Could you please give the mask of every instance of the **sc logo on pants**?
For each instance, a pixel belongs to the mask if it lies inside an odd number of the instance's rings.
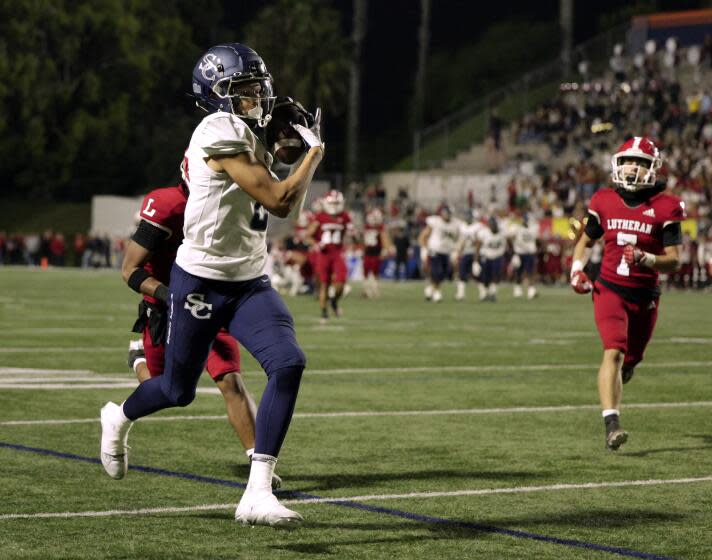
[[[186,296],[186,301],[183,308],[190,310],[191,314],[197,319],[207,319],[211,318],[211,312],[213,305],[205,302],[205,295],[198,293],[191,293]],[[200,314],[205,310],[207,310],[204,314]]]

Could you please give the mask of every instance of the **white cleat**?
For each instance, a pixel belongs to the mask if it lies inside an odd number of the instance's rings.
[[[101,461],[105,471],[113,479],[123,479],[128,469],[128,447],[127,442],[128,434],[133,422],[121,422],[122,413],[118,404],[109,401],[101,410],[101,424],[102,428],[101,449]]]
[[[300,514],[283,506],[269,490],[246,490],[237,506],[235,514],[235,520],[244,525],[263,525],[282,528],[293,528],[299,526],[304,520]]]
[[[433,302],[437,303],[441,302],[443,298],[442,294],[439,290],[435,290],[433,291],[432,300]]]

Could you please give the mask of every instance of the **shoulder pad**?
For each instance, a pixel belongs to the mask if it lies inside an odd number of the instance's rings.
[[[231,114],[223,112],[217,112],[205,118],[197,129],[192,141],[197,142],[197,146],[210,155],[227,155],[250,151],[255,152],[257,138],[254,134],[242,120]]]

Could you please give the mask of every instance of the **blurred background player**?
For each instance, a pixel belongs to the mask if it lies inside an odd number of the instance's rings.
[[[634,137],[621,145],[612,157],[612,180],[616,189],[603,188],[594,194],[589,204],[586,226],[575,246],[570,276],[573,289],[578,293],[585,294],[593,291],[594,316],[604,350],[598,377],[599,394],[606,431],[606,447],[615,451],[628,440],[628,433],[620,427],[620,409],[623,385],[631,380],[636,365],[642,360],[656,323],[660,296],[659,272],[673,273],[680,267],[681,222],[685,217],[684,203],[678,198],[665,193],[665,185],[656,183],[658,169],[662,166],[662,160],[656,145],[646,137]],[[599,279],[593,285],[584,271],[587,250],[602,238],[605,246]]]
[[[322,202],[323,210],[315,215],[307,231],[307,237],[309,244],[318,248],[317,273],[320,281],[319,296],[322,323],[326,322],[329,316],[327,306],[329,302],[335,316],[342,316],[339,302],[344,292],[344,286],[348,276],[348,271],[343,250],[346,236],[352,233],[352,223],[349,215],[344,208],[344,196],[340,191],[332,190],[327,193]],[[329,296],[329,290],[333,286],[333,293]]]
[[[389,235],[384,223],[383,214],[380,209],[375,208],[366,213],[363,235],[364,252],[363,263],[364,279],[363,288],[365,297],[371,299],[379,297],[380,293],[378,283],[382,256],[389,254],[392,250],[392,243]]]
[[[144,296],[139,308],[139,316],[132,331],[142,334],[142,339],[130,342],[128,362],[140,383],[162,374],[165,362],[165,340],[168,310],[166,304],[170,271],[183,238],[184,211],[188,195],[188,186],[183,181],[179,185],[156,189],[145,195],[139,214],[140,221],[132,237],[127,244],[122,265],[122,278],[134,289]],[[206,364],[206,369],[224,397],[229,422],[245,448],[247,456],[251,459],[255,444],[255,424],[256,406],[254,400],[246,388],[240,373],[240,357],[237,342],[225,329],[221,329],[213,342]],[[274,474],[273,487],[280,487],[281,480]],[[144,278],[138,286],[132,278]]]
[[[473,266],[475,262],[475,248],[480,230],[485,227],[480,220],[480,214],[478,210],[474,209],[470,212],[470,223],[462,223],[460,232],[460,236],[456,252],[456,260],[458,264],[458,279],[456,285],[456,289],[455,300],[463,300],[465,297],[466,284],[473,276]]]
[[[451,260],[455,254],[460,236],[462,221],[453,217],[450,207],[444,204],[437,214],[431,215],[426,218],[426,226],[421,232],[418,239],[421,252],[421,262],[427,262],[429,269],[429,279],[424,292],[425,298],[434,302],[442,302],[441,284],[451,273]]]
[[[498,218],[493,215],[488,219],[487,226],[479,229],[477,246],[477,255],[481,265],[481,271],[479,289],[480,301],[488,301],[495,302],[498,286],[501,280],[507,243],[505,235],[500,229]]]
[[[531,300],[538,294],[534,284],[537,253],[538,223],[530,217],[529,213],[523,213],[522,222],[510,222],[507,234],[512,243],[515,284],[513,290],[513,297],[518,298],[523,297],[522,283],[526,289],[527,299]]]

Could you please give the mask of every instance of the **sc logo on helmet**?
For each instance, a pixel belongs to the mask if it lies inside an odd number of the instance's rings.
[[[204,79],[211,81],[214,81],[217,77],[219,70],[218,66],[220,62],[219,58],[214,53],[208,53],[203,57],[202,61],[199,66],[199,68]]]

